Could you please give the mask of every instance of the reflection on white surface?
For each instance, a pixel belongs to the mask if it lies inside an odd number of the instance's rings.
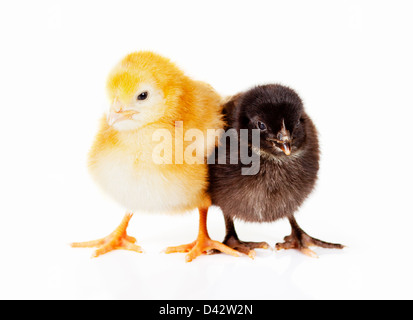
[[[411,297],[409,286],[413,280],[405,275],[412,266],[412,260],[404,253],[387,251],[384,259],[383,252],[374,248],[364,248],[360,245],[351,246],[341,251],[316,248],[319,259],[310,258],[295,251],[258,250],[256,259],[252,260],[245,256],[238,258],[222,255],[203,256],[190,263],[185,263],[184,254],[167,255],[161,252],[166,246],[190,242],[196,234],[197,218],[195,213],[182,217],[136,215],[129,231],[131,235],[136,235],[145,252],[141,254],[125,251],[116,251],[95,259],[90,259],[93,249],[72,249],[66,244],[81,234],[75,228],[81,229],[82,237],[91,237],[98,227],[89,227],[93,221],[91,217],[83,219],[84,225],[68,225],[61,232],[57,229],[50,234],[56,242],[47,244],[47,236],[43,235],[44,241],[30,247],[29,252],[19,245],[9,252],[9,259],[3,266],[7,271],[1,275],[2,287],[8,287],[7,292],[1,291],[1,298],[8,297],[74,299],[338,299],[403,298]],[[240,224],[239,235],[249,235],[248,240],[268,240],[272,246],[283,237],[271,233],[288,231],[287,221],[282,221],[276,224],[260,225]],[[209,226],[214,238],[221,239],[224,231],[223,222],[217,209],[211,212]],[[334,232],[339,235],[336,239],[348,244],[352,238],[349,234]],[[389,274],[395,267],[400,272]],[[333,232],[323,232],[327,235]]]

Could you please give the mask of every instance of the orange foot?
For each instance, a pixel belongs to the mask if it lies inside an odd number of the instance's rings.
[[[141,247],[135,244],[137,239],[127,235],[126,230],[128,226],[129,222],[132,217],[132,214],[126,214],[121,223],[110,235],[104,238],[92,241],[75,243],[72,243],[71,246],[75,248],[87,248],[96,247],[98,248],[95,252],[92,257],[97,257],[106,253],[114,250],[121,249],[133,251],[140,253],[142,253]]]
[[[237,251],[232,249],[225,245],[217,241],[211,240],[208,235],[206,236],[200,236],[197,240],[190,244],[173,247],[170,247],[165,250],[165,253],[169,254],[172,253],[189,253],[186,257],[186,262],[190,262],[201,255],[211,250],[217,250],[224,253],[237,257],[241,256]]]
[[[207,218],[207,214],[208,208],[199,208],[200,218],[200,225],[199,232],[197,240],[190,244],[183,245],[174,247],[170,247],[165,250],[165,253],[169,254],[172,253],[189,253],[186,257],[186,262],[190,262],[201,255],[211,250],[216,250],[236,257],[240,257],[240,253],[233,249],[225,245],[220,242],[212,240],[209,236],[207,231],[206,222]]]
[[[246,242],[239,240],[237,236],[231,236],[227,237],[224,241],[225,245],[226,244],[230,247],[240,252],[249,256],[250,258],[255,259],[256,253],[254,249],[267,249],[271,247],[265,242]]]

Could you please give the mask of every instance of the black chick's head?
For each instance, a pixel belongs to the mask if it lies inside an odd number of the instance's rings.
[[[268,85],[258,86],[246,92],[239,97],[238,105],[235,122],[238,129],[248,129],[251,133],[253,128],[260,130],[260,149],[265,152],[278,156],[289,155],[300,147],[305,139],[305,132],[303,114],[303,105],[301,99],[295,91],[285,86],[272,84]]]

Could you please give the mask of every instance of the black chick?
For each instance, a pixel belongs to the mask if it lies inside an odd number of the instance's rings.
[[[314,188],[319,168],[319,146],[316,128],[304,110],[302,101],[295,91],[284,86],[271,84],[257,87],[233,97],[223,108],[227,122],[227,129],[235,129],[239,138],[241,129],[248,129],[248,141],[239,139],[239,146],[248,143],[247,149],[251,154],[255,153],[259,160],[259,171],[253,175],[245,175],[242,171],[241,151],[238,155],[238,164],[230,164],[230,155],[234,149],[230,149],[227,137],[223,136],[221,144],[226,152],[226,164],[218,164],[219,149],[215,150],[215,164],[209,164],[210,185],[209,190],[213,205],[219,206],[223,212],[226,224],[225,244],[243,253],[254,256],[254,248],[267,248],[269,244],[240,241],[234,228],[234,218],[249,222],[271,222],[285,217],[289,219],[292,230],[291,235],[284,238],[285,242],[276,244],[276,249],[297,249],[310,256],[317,256],[308,246],[342,249],[343,245],[329,243],[310,237],[297,224],[294,214]],[[252,144],[252,129],[258,129],[260,145],[258,148]]]

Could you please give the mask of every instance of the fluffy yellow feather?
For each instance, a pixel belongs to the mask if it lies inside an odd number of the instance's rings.
[[[174,141],[176,120],[183,123],[183,133],[195,128],[201,131],[207,136],[207,129],[219,129],[224,127],[221,115],[221,98],[209,85],[190,79],[168,59],[150,52],[137,52],[128,55],[116,66],[109,76],[107,84],[108,94],[112,106],[117,103],[126,110],[134,110],[138,112],[133,117],[110,126],[106,118],[102,119],[100,129],[90,152],[89,165],[92,175],[101,187],[127,209],[133,211],[180,212],[197,208],[204,203],[207,184],[207,164],[184,164],[174,165],[153,163],[153,151],[160,141],[153,141],[153,133],[159,129],[168,130]],[[148,92],[148,98],[140,102],[136,97],[142,92]],[[191,142],[184,141],[184,148]],[[171,152],[175,154],[175,144]]]
[[[94,179],[101,188],[129,211],[166,212],[182,212],[200,208],[203,234],[201,244],[194,250],[195,244],[189,249],[182,250],[175,248],[167,252],[192,251],[192,255],[186,258],[188,262],[205,251],[214,248],[225,251],[220,244],[209,239],[206,230],[206,212],[209,205],[209,199],[206,193],[208,174],[206,161],[195,164],[180,163],[174,158],[172,163],[157,164],[153,158],[154,151],[160,142],[153,139],[155,133],[165,129],[175,141],[175,133],[180,131],[184,135],[190,129],[197,129],[205,139],[196,140],[205,151],[202,157],[206,157],[215,144],[206,142],[207,129],[222,129],[224,125],[221,114],[222,98],[208,84],[190,79],[173,63],[168,59],[151,52],[136,52],[128,55],[111,71],[107,83],[108,96],[111,106],[109,114],[101,120],[100,129],[92,146],[89,157],[89,168]],[[140,247],[132,245],[134,238],[127,240],[126,229],[131,215],[127,215],[117,230],[122,236],[116,238],[116,245],[108,245],[110,241],[115,241],[113,235],[98,242],[77,243],[73,246],[99,246],[95,256],[117,248],[140,251]],[[193,142],[184,140],[183,149]],[[175,155],[175,144],[172,144],[172,154]],[[228,253],[238,255],[229,249]]]

